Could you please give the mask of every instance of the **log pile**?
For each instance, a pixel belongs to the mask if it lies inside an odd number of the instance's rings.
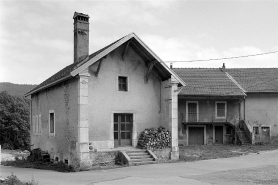
[[[160,128],[154,128],[146,129],[140,134],[138,142],[138,147],[142,149],[157,149],[170,148],[171,142],[171,135],[169,130],[167,130],[163,127],[158,127]]]

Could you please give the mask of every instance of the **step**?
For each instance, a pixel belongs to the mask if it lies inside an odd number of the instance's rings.
[[[144,155],[149,153],[147,152],[143,151],[145,152],[126,152],[127,154],[132,155]]]
[[[143,155],[127,155],[131,158],[146,158],[151,157],[151,155],[145,154]]]
[[[131,162],[143,162],[150,161],[154,161],[154,159],[152,158],[146,158],[142,159],[131,159]]]
[[[135,165],[141,165],[152,164],[156,164],[159,162],[155,161],[146,161],[142,162],[132,162],[129,164],[130,166]]]
[[[132,153],[130,154],[137,153],[146,153],[147,151],[146,150],[142,150],[138,151],[139,150],[136,150],[132,151],[124,151],[127,153]]]

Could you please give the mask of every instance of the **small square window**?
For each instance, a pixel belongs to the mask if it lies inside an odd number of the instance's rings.
[[[128,86],[127,81],[128,83],[127,77],[121,76],[119,76],[118,79],[118,83],[119,91],[128,91]]]

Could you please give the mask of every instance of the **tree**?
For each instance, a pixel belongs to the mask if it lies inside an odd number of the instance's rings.
[[[0,144],[3,145],[3,148],[16,149],[28,149],[30,146],[30,134],[29,129],[30,131],[29,116],[29,103],[27,99],[10,95],[7,91],[2,91],[0,94]]]

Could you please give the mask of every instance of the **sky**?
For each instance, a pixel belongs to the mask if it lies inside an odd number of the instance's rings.
[[[233,57],[278,51],[278,0],[241,0],[195,0],[159,0],[55,0],[0,0],[0,82],[8,82],[20,84],[39,84],[66,66],[73,63],[73,15],[75,11],[90,15],[89,53],[92,53],[128,34],[133,32],[165,62],[169,65],[172,60],[173,67],[202,68],[220,68],[224,62],[227,68],[254,68],[265,67],[269,68],[278,67],[278,53],[236,59],[187,62],[193,60],[203,60],[227,57]]]

